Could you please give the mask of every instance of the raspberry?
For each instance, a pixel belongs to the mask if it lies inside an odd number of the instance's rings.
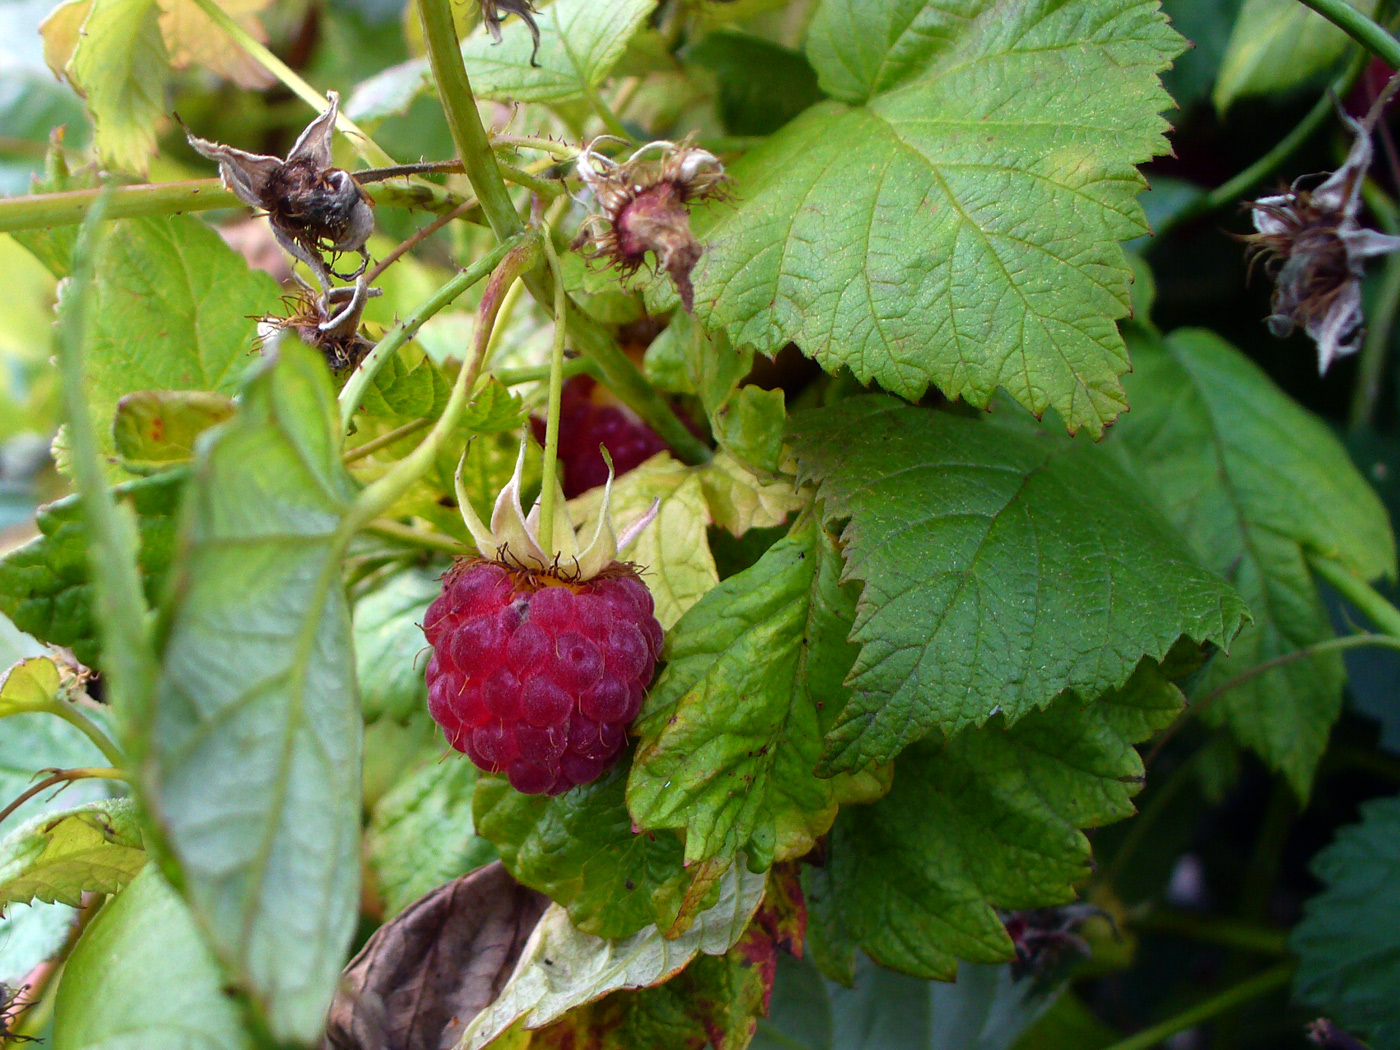
[[[595,403],[593,396],[595,381],[589,376],[580,375],[570,379],[564,388],[561,402],[559,459],[563,466],[563,492],[568,499],[605,483],[608,477],[608,467],[598,447],[606,447],[618,475],[624,474],[667,447],[664,441],[649,428],[618,406]],[[531,424],[537,441],[544,443],[545,427],[543,420],[532,417]]]
[[[636,718],[660,654],[662,635],[649,593],[632,568],[615,562],[598,575],[582,580],[494,561],[462,560],[444,578],[443,593],[428,609],[423,630],[433,650],[426,672],[429,711],[451,744],[487,772],[504,772],[515,789],[527,794],[557,794],[596,778],[615,761],[627,742],[627,727]]]

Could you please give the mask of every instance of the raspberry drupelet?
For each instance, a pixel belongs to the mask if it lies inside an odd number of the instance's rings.
[[[519,484],[523,450],[515,476],[498,499],[489,530],[477,520],[463,494],[458,498],[483,557],[460,560],[444,578],[443,592],[425,613],[424,632],[433,650],[426,672],[429,711],[451,744],[487,772],[504,772],[514,788],[526,794],[557,794],[593,780],[612,764],[626,745],[628,726],[637,716],[661,651],[662,629],[653,614],[652,597],[633,566],[617,561],[617,555],[652,519],[656,508],[617,539],[609,522],[606,491],[597,529],[588,547],[579,551],[572,526],[564,521],[548,554],[538,538],[538,503],[527,519],[520,509]]]

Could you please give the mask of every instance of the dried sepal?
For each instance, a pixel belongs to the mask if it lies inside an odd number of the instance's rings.
[[[532,37],[533,45],[530,63],[532,67],[538,68],[537,57],[541,41],[541,34],[534,16],[537,12],[532,0],[479,0],[485,25],[490,36],[497,45],[503,40],[501,26],[504,18],[510,14],[515,14],[525,23]]]
[[[1297,180],[1287,191],[1249,203],[1256,233],[1244,235],[1251,267],[1262,261],[1275,286],[1268,323],[1273,335],[1284,338],[1300,325],[1317,345],[1320,373],[1325,373],[1335,359],[1359,350],[1365,332],[1360,284],[1367,258],[1400,250],[1400,239],[1360,225],[1361,188],[1373,158],[1371,135],[1398,83],[1394,78],[1360,122],[1342,113],[1341,117],[1356,136],[1344,164],[1313,190],[1302,189]]]
[[[339,95],[328,91],[329,107],[306,127],[285,159],[252,153],[187,134],[191,146],[202,155],[217,162],[224,185],[247,205],[265,210],[272,229],[282,247],[313,270],[324,289],[329,289],[331,275],[353,280],[363,273],[369,257],[364,247],[374,227],[372,203],[350,173],[332,166],[331,142],[338,111]],[[359,269],[347,275],[336,274],[324,261],[324,254],[336,255],[354,251],[362,257]]]
[[[552,537],[540,537],[541,500],[537,500],[527,515],[522,507],[521,490],[527,445],[523,440],[512,478],[496,499],[489,527],[481,521],[473,508],[459,467],[456,478],[456,496],[465,523],[483,557],[535,573],[550,575],[575,583],[597,577],[610,568],[658,514],[659,500],[654,501],[649,511],[618,534],[611,519],[610,506],[612,476],[611,463],[597,522],[591,537],[584,544],[568,514],[567,504],[557,478],[543,480],[555,486],[555,510]]]
[[[265,340],[283,332],[291,332],[309,346],[320,351],[334,376],[345,376],[359,364],[373,347],[372,343],[359,332],[362,314],[368,299],[382,295],[381,289],[370,286],[362,275],[354,285],[330,289],[320,296],[304,286],[297,294],[284,299],[289,311],[285,316],[264,318],[261,325]]]
[[[648,251],[654,255],[657,265],[668,272],[687,311],[693,309],[693,287],[689,276],[704,250],[690,229],[689,208],[693,202],[725,197],[728,180],[720,161],[712,154],[687,142],[657,141],[643,145],[622,164],[596,151],[598,144],[614,138],[605,135],[588,143],[577,160],[577,170],[602,210],[585,218],[577,242],[590,258],[606,259],[628,278],[645,263]]]

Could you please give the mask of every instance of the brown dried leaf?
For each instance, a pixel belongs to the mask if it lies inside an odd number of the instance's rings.
[[[347,967],[328,1015],[325,1046],[334,1050],[445,1050],[455,1045],[464,1027],[499,994],[512,972],[524,946],[549,901],[546,896],[518,884],[498,861],[444,885],[424,896],[375,933]]]

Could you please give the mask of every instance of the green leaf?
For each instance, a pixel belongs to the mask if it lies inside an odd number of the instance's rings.
[[[1248,96],[1275,94],[1299,87],[1336,63],[1347,50],[1348,38],[1344,32],[1294,0],[1245,0],[1231,32],[1212,95],[1216,109],[1223,113],[1237,99]],[[1370,15],[1375,11],[1375,0],[1346,0],[1352,6]]]
[[[165,114],[169,59],[159,20],[161,12],[155,0],[69,0],[44,22],[45,54],[55,73],[65,77],[85,99],[94,125],[94,141],[104,166],[144,176],[156,147],[156,122]]]
[[[947,734],[984,723],[998,711],[1013,724],[1069,689],[1088,697],[1122,685],[1144,656],[1160,660],[1182,636],[1226,646],[1247,614],[1234,590],[1198,566],[1183,542],[1112,459],[1096,446],[1036,428],[992,425],[953,414],[910,407],[884,397],[859,397],[793,417],[791,436],[804,477],[814,481],[828,520],[848,519],[842,535],[848,577],[864,581],[852,640],[863,646],[849,680],[855,694],[827,738],[826,771],[849,770],[888,759],[935,728]]]
[[[1292,401],[1240,352],[1205,331],[1180,331],[1164,340],[1134,329],[1134,373],[1128,385],[1135,409],[1112,432],[1147,491],[1152,493],[1203,562],[1235,582],[1256,620],[1237,637],[1228,656],[1217,654],[1197,684],[1203,693],[1266,661],[1331,637],[1332,630],[1306,559],[1309,551],[1335,558],[1366,580],[1396,573],[1395,546],[1384,506],[1325,424]],[[1229,725],[1235,736],[1288,778],[1301,797],[1306,797],[1330,728],[1339,713],[1344,675],[1340,656],[1330,653],[1288,663],[1244,682],[1215,700],[1203,716]]]
[[[658,517],[624,553],[626,558],[641,567],[643,579],[654,597],[656,620],[667,630],[718,581],[718,573],[706,537],[709,513],[700,470],[684,466],[663,451],[613,482],[610,513],[619,531],[646,513],[656,499],[660,499]],[[602,503],[602,491],[599,487],[569,502],[569,513],[582,535],[592,535]]]
[[[112,453],[111,425],[120,397],[136,391],[182,390],[234,393],[249,363],[257,319],[277,302],[278,288],[270,276],[254,270],[207,225],[187,215],[114,222],[102,243],[87,304],[84,335],[88,402],[105,453]]]
[[[1170,104],[1157,75],[1183,47],[1153,0],[1075,0],[1011,5],[984,0],[951,5],[933,0],[825,0],[813,19],[806,50],[833,101],[816,105],[733,166],[735,204],[715,205],[696,216],[695,228],[709,246],[694,273],[696,316],[704,324],[771,356],[791,340],[830,372],[845,368],[909,399],[919,399],[931,383],[980,407],[999,385],[1038,415],[1054,407],[1072,432],[1083,426],[1096,436],[1127,405],[1119,379],[1130,363],[1113,320],[1128,313],[1128,271],[1119,241],[1148,232],[1135,196],[1145,185],[1134,166],[1167,149],[1160,112]]]
[[[20,713],[48,707],[58,699],[61,681],[57,665],[48,657],[36,656],[19,661],[0,674],[0,719]]]
[[[598,780],[555,797],[523,795],[511,788],[504,777],[483,775],[478,778],[474,806],[476,831],[496,845],[503,862],[518,881],[544,893],[566,909],[573,924],[586,933],[608,938],[627,937],[652,924],[670,932],[682,920],[696,872],[684,869],[682,843],[672,834],[634,833],[624,799],[627,763],[625,758]]]
[[[742,33],[721,31],[707,34],[696,44],[687,47],[682,54],[686,62],[711,71],[719,82],[719,111],[727,130],[736,136],[760,136],[770,134],[823,97],[815,72],[804,56],[760,37]]]
[[[395,425],[421,418],[433,419],[440,415],[449,397],[452,385],[450,380],[430,357],[424,357],[411,367],[398,355],[394,355],[376,375],[365,391],[359,407],[359,415],[384,418],[395,421]]]
[[[306,348],[288,343],[247,383],[239,415],[201,444],[188,512],[150,734],[148,798],[182,876],[183,890],[216,949],[265,1012],[275,1037],[311,1042],[317,1037],[354,929],[358,910],[361,723],[349,613],[341,580],[341,522],[354,490],[342,467],[338,415],[325,364]]]
[[[1325,1012],[1339,1024],[1365,1038],[1375,1050],[1400,1049],[1400,1018],[1394,1006],[1400,999],[1400,796],[1370,802],[1362,807],[1362,822],[1342,829],[1333,843],[1313,860],[1310,870],[1326,887],[1306,903],[1304,916],[1290,937],[1290,947],[1300,960],[1293,991],[1297,1000]]]
[[[0,903],[28,903],[33,900],[79,906],[84,892],[116,893],[140,871],[147,861],[134,802],[122,799],[110,799],[67,810],[40,814],[0,839]]]
[[[93,615],[93,596],[87,531],[79,499],[74,495],[43,508],[36,517],[41,536],[0,558],[0,612],[11,618],[18,627],[51,644],[70,647],[80,661],[89,666],[101,666]],[[174,551],[176,523],[187,477],[184,472],[173,472],[116,486],[113,492],[119,502],[130,508],[136,520],[140,540],[139,561],[143,573],[147,600],[153,603],[159,598]]]
[[[855,588],[840,586],[841,558],[831,537],[810,527],[773,545],[753,567],[720,583],[667,634],[666,670],[649,694],[643,716],[632,731],[641,738],[628,783],[627,805],[640,828],[685,828],[685,863],[748,849],[752,853],[780,860],[805,855],[830,828],[839,804],[874,800],[889,789],[890,769],[819,779],[812,774],[823,749],[823,735],[849,695],[842,683],[857,654],[846,638],[855,614]]]
[[[144,1050],[249,1050],[254,1044],[241,1027],[236,1006],[223,992],[223,976],[187,908],[154,867],[148,867],[117,897],[105,905],[82,936],[64,969],[54,1011],[53,1050],[108,1050],[119,1046],[140,1047]],[[156,980],[154,974],[167,974],[172,979]]]
[[[902,756],[891,792],[872,806],[842,811],[830,838],[832,891],[842,924],[875,961],[916,976],[954,980],[958,959],[989,963],[1011,959],[1014,948],[996,912],[1061,904],[1075,899],[1075,885],[1090,874],[1090,845],[1082,830],[1125,818],[1134,812],[1130,799],[1140,785],[1144,766],[1132,746],[1170,723],[1182,708],[1182,696],[1149,661],[1144,663],[1124,688],[1088,703],[1069,695],[1009,726],[1005,717],[941,743],[931,739],[915,745]]]
[[[382,586],[367,594],[357,602],[354,611],[354,643],[363,710],[367,719],[387,717],[403,723],[426,708],[425,641],[421,626],[427,606],[442,592],[438,574],[420,570],[411,570],[395,574]]]
[[[738,941],[763,898],[766,877],[748,872],[744,864],[736,864],[720,879],[718,901],[700,914],[687,932],[669,939],[656,926],[649,926],[623,939],[606,940],[578,930],[558,903],[545,912],[530,938],[513,975],[494,1002],[472,1020],[457,1045],[458,1050],[478,1050],[521,1019],[527,1029],[540,1028],[581,1005],[620,989],[649,987],[663,982],[682,970],[697,954],[722,955]]]
[[[782,440],[786,416],[784,391],[780,388],[769,390],[750,385],[739,388],[712,416],[715,436],[720,445],[742,461],[769,472],[778,472],[782,459]]]
[[[809,499],[794,490],[792,479],[784,475],[760,476],[722,448],[700,472],[701,485],[714,523],[740,538],[752,528],[771,528],[784,524],[791,513],[805,506]]]
[[[480,97],[504,101],[541,102],[578,98],[596,89],[623,54],[629,39],[656,7],[656,0],[613,0],[605,5],[586,0],[557,0],[536,16],[541,36],[535,67],[530,64],[534,45],[528,27],[516,18],[503,27],[503,43],[495,45],[483,28],[463,43],[462,54],[474,91]]]
[[[196,440],[205,430],[232,417],[236,407],[227,395],[202,391],[141,391],[124,396],[117,403],[112,435],[116,453],[125,468],[133,473],[146,474],[184,464],[193,458]]]
[[[496,851],[489,842],[474,833],[471,799],[477,778],[475,766],[454,756],[424,767],[400,780],[374,807],[366,840],[366,858],[386,903],[386,918],[390,918],[435,888],[496,859]]]

